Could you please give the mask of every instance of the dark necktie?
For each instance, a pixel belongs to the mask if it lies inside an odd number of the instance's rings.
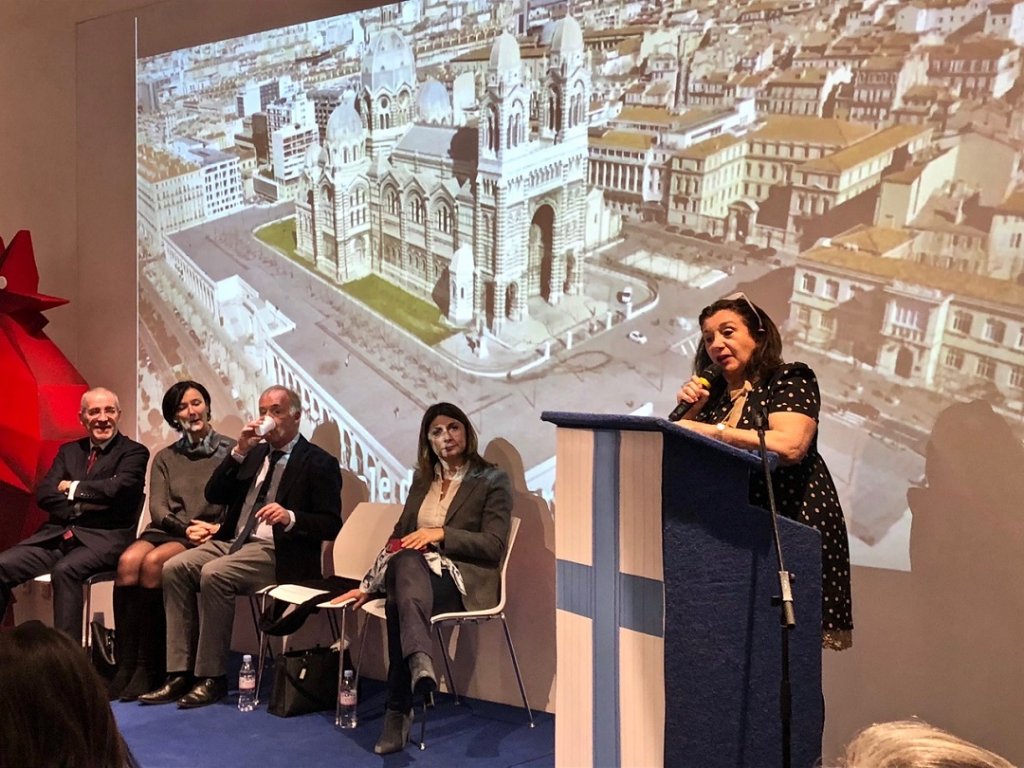
[[[97,446],[92,446],[90,453],[87,460],[86,471],[87,476],[91,471],[100,453],[100,448]]]
[[[228,554],[233,553],[240,549],[250,536],[258,521],[255,513],[265,505],[272,481],[275,465],[284,454],[284,451],[274,450],[269,457],[269,464],[265,475],[259,487],[255,501],[249,510],[247,519],[242,529],[229,547]]]

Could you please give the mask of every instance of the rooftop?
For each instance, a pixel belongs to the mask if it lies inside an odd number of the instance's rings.
[[[908,143],[919,136],[931,133],[932,127],[905,124],[890,126],[880,131],[836,152],[829,156],[809,161],[797,166],[796,171],[823,173],[842,173],[884,153],[895,149]]]
[[[650,148],[657,139],[649,133],[625,130],[610,130],[600,135],[591,135],[589,139],[589,146],[599,148],[611,148],[626,149],[636,151],[644,151]]]
[[[138,148],[137,163],[138,174],[151,184],[195,172],[201,167],[198,163],[188,162],[176,155],[141,143]]]
[[[1013,282],[965,272],[953,271],[907,260],[881,257],[870,253],[858,252],[833,245],[813,248],[800,256],[801,260],[855,272],[889,281],[900,281],[927,288],[936,289],[948,294],[990,302],[1000,303],[1018,308],[1024,305],[1024,287]]]
[[[870,225],[860,224],[830,239],[832,244],[851,245],[856,246],[859,251],[882,256],[911,241],[916,237],[915,233],[906,230]]]
[[[994,209],[996,214],[1024,217],[1024,188],[1017,188],[1012,192],[999,204]]]
[[[828,69],[813,67],[790,69],[778,74],[766,87],[771,88],[778,86],[790,87],[794,85],[800,85],[818,87],[825,83],[831,73]]]
[[[904,65],[904,59],[890,56],[872,56],[861,64],[860,71],[889,72],[893,72],[901,70]]]
[[[752,138],[774,141],[845,147],[871,134],[875,130],[871,126],[847,121],[835,118],[823,118],[811,116],[787,115],[771,115],[766,118],[765,125],[754,133]]]
[[[714,154],[744,141],[744,139],[728,134],[723,134],[700,142],[675,153],[675,157],[698,159],[704,159]]]

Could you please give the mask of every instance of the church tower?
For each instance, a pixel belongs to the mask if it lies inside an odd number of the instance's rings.
[[[415,58],[412,50],[405,38],[395,28],[386,28],[376,35],[362,61],[361,90],[357,108],[368,131],[367,149],[373,159],[386,159],[413,120],[416,88]]]
[[[530,87],[524,82],[518,41],[506,31],[498,37],[491,49],[486,78],[486,86],[480,106],[478,134],[478,176],[475,217],[478,222],[475,251],[477,255],[476,314],[489,318],[492,332],[499,333],[506,320],[517,321],[526,317],[526,287],[522,278],[526,270],[526,207],[521,186],[513,190],[512,185],[528,164],[532,146],[529,133]]]
[[[552,232],[552,266],[546,293],[550,303],[556,304],[564,293],[575,295],[583,291],[582,252],[578,245],[585,240],[583,229],[586,218],[586,201],[588,170],[588,115],[591,92],[590,71],[581,28],[573,16],[567,16],[558,23],[552,38],[548,70],[543,85],[540,137],[559,146],[562,151],[564,181],[558,193],[558,221]]]

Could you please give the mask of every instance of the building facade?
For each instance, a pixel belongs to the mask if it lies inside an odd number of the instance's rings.
[[[505,325],[528,318],[528,300],[539,296],[551,304],[582,291],[588,199],[588,148],[587,121],[591,80],[580,26],[567,16],[552,37],[547,69],[536,93],[524,74],[518,42],[505,32],[492,45],[476,124],[455,126],[450,95],[436,80],[417,87],[414,56],[406,41],[395,30],[383,30],[374,40],[363,62],[361,93],[337,107],[328,122],[324,144],[308,151],[296,213],[297,252],[318,271],[341,284],[373,274],[437,304],[450,323],[500,332]],[[531,123],[531,104],[537,104],[537,120]]]

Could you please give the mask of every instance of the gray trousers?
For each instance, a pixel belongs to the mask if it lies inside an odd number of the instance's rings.
[[[229,542],[212,541],[174,556],[163,566],[163,590],[167,629],[167,669],[169,673],[192,672],[198,677],[216,677],[226,674],[226,663],[230,648],[236,596],[247,595],[275,582],[275,553],[273,541],[256,540],[246,543],[236,553],[228,554]]]

